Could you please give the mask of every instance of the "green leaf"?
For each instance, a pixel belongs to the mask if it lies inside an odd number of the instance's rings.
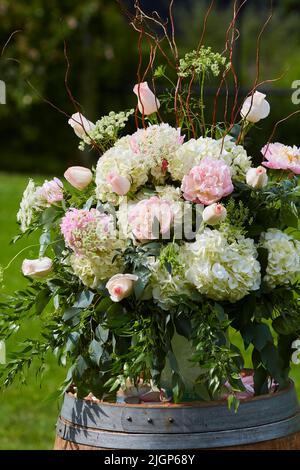
[[[98,340],[102,343],[105,343],[107,340],[109,336],[109,330],[105,328],[99,324],[96,328],[95,331],[95,335]]]
[[[54,221],[58,214],[57,208],[53,207],[46,208],[41,215],[40,220],[41,225],[44,225],[45,229],[50,229]]]
[[[49,302],[51,297],[50,296],[50,292],[48,288],[44,288],[46,289],[41,290],[38,294],[35,301],[35,311],[38,315],[42,313]]]
[[[100,342],[93,339],[89,346],[89,355],[91,360],[97,365],[101,364],[100,363],[101,357],[103,353],[103,349]]]
[[[73,352],[77,345],[80,337],[80,333],[78,332],[71,332],[68,336],[67,342],[66,343],[65,352]]]
[[[91,196],[85,203],[82,208],[88,210],[90,209],[93,204],[94,200],[94,196]]]
[[[266,368],[270,374],[278,383],[280,388],[285,387],[286,383],[283,372],[284,366],[283,362],[280,356],[276,347],[272,344],[267,344],[260,353],[262,361]]]
[[[65,322],[71,322],[73,325],[74,326],[79,323],[80,319],[80,314],[82,310],[79,308],[71,307],[67,309],[66,309],[62,318]]]
[[[167,357],[169,361],[170,366],[172,370],[173,371],[179,373],[179,368],[177,360],[173,352],[168,350]]]
[[[174,321],[177,333],[187,338],[188,339],[190,339],[192,334],[192,327],[191,320],[180,316],[174,319]]]
[[[139,300],[142,296],[147,285],[151,274],[150,270],[146,268],[142,268],[140,269],[135,271],[134,274],[138,276],[138,280],[134,283],[134,291],[136,299]]]
[[[281,218],[284,225],[298,229],[298,222],[299,220],[297,208],[294,202],[290,202],[290,204],[284,204],[281,209]]]
[[[74,370],[74,376],[80,379],[83,376],[84,372],[88,369],[88,365],[87,361],[84,357],[80,355],[77,359]]]
[[[39,255],[40,257],[44,256],[45,253],[48,247],[51,242],[51,234],[50,230],[45,230],[40,237],[39,241],[40,245]]]
[[[93,300],[95,294],[92,292],[88,290],[85,290],[80,293],[75,302],[73,305],[74,308],[79,308],[84,309],[89,307]]]
[[[130,317],[126,312],[122,305],[118,303],[115,303],[109,307],[107,311],[107,327],[112,329],[116,329],[121,328],[130,322]]]
[[[253,323],[242,329],[241,333],[246,347],[247,348],[251,342],[259,352],[265,347],[267,343],[273,343],[273,338],[269,328],[267,324],[261,323]]]
[[[108,309],[108,308],[114,304],[114,302],[109,298],[111,297],[104,297],[95,308],[95,311],[101,313],[105,313]]]

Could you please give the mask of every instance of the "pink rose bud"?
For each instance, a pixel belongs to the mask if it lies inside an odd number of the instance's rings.
[[[138,99],[138,108],[141,113],[147,116],[157,112],[160,107],[160,103],[154,94],[150,89],[147,82],[142,82],[134,86],[133,92],[137,95]]]
[[[230,168],[223,161],[208,157],[206,157],[196,166],[191,169],[188,175],[184,176],[181,187],[184,198],[189,201],[206,205],[209,205],[232,193],[234,189],[231,178]]]
[[[227,212],[226,208],[221,204],[217,203],[213,203],[205,208],[202,214],[203,221],[207,224],[210,225],[215,225],[220,223],[226,218]]]
[[[89,132],[95,128],[95,124],[90,121],[83,116],[82,114],[77,112],[77,113],[73,114],[69,120],[68,119],[68,124],[73,128],[76,135],[81,139],[83,139]]]
[[[93,176],[91,170],[87,168],[79,166],[72,166],[74,167],[69,167],[64,174],[65,179],[74,187],[79,190],[83,190],[85,188],[91,183]]]
[[[119,302],[123,299],[127,297],[132,293],[133,287],[134,282],[138,280],[138,276],[129,274],[116,274],[110,278],[106,285],[106,287],[110,295],[110,298],[115,302]]]
[[[110,172],[107,177],[108,184],[109,182],[111,186],[113,191],[120,196],[126,195],[130,189],[131,185],[130,181],[125,177],[121,176],[115,172]]]
[[[22,264],[22,271],[25,276],[28,276],[34,278],[43,278],[47,276],[52,270],[53,264],[51,259],[47,257],[42,257],[44,258],[34,259],[32,260],[28,259],[24,259],[23,263]]]
[[[257,91],[254,94],[246,98],[244,102],[240,112],[241,116],[249,122],[255,123],[265,118],[269,115],[270,111],[270,106],[267,100],[265,99],[266,95]]]
[[[251,168],[247,171],[246,176],[246,181],[248,185],[256,189],[260,189],[266,186],[268,182],[268,177],[266,169],[262,166],[260,166],[256,168]]]

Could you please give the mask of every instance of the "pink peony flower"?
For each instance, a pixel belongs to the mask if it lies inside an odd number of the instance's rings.
[[[137,95],[138,99],[138,108],[141,113],[145,115],[150,115],[158,111],[160,105],[159,101],[154,94],[150,89],[147,82],[142,82],[134,86],[133,92]]]
[[[65,240],[66,245],[70,248],[77,254],[82,254],[82,255],[90,253],[97,252],[101,243],[100,235],[105,236],[105,233],[108,237],[110,233],[111,217],[105,214],[101,213],[96,209],[87,210],[83,209],[76,209],[72,208],[67,212],[62,220],[60,227]]]
[[[289,170],[296,174],[300,174],[300,148],[295,146],[291,147],[280,143],[274,143],[272,144],[268,144],[262,148],[262,153],[267,162],[264,161],[262,164],[267,167],[273,169]]]
[[[145,241],[159,238],[159,235],[168,235],[169,233],[170,227],[174,219],[174,214],[172,210],[171,203],[156,196],[154,196],[149,199],[140,201],[129,211],[128,220],[134,235],[139,241]]]
[[[230,168],[221,160],[212,159],[206,156],[199,165],[192,168],[188,175],[184,176],[181,188],[184,198],[189,201],[209,205],[218,201],[222,198],[230,194],[234,189],[231,179]]]
[[[42,186],[37,188],[36,193],[37,200],[38,199],[40,199],[42,203],[45,203],[50,206],[51,205],[55,203],[59,202],[63,200],[63,185],[61,181],[57,178],[52,179],[54,180],[48,181],[46,180]]]
[[[125,177],[124,176],[120,176],[118,173],[114,172],[110,172],[107,176],[107,180],[110,184],[112,186],[112,190],[117,194],[121,196],[126,195],[130,189],[131,185],[130,181]]]

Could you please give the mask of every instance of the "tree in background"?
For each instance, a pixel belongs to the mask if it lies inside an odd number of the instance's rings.
[[[7,105],[0,107],[0,135],[4,153],[1,160],[1,169],[34,172],[61,172],[71,164],[88,162],[89,156],[78,151],[76,141],[68,129],[66,116],[53,109],[41,99],[40,94],[70,115],[75,111],[65,87],[66,60],[64,56],[64,39],[67,45],[67,53],[71,66],[69,73],[69,84],[75,99],[83,105],[83,112],[93,121],[112,109],[119,110],[135,106],[135,97],[129,93],[135,83],[138,60],[138,36],[130,27],[126,16],[117,1],[97,0],[74,1],[62,0],[34,0],[28,2],[0,0],[0,44],[4,45],[11,33],[21,30],[12,37],[0,61],[0,79],[5,80],[7,85]],[[281,79],[266,86],[272,106],[272,117],[262,132],[257,132],[250,148],[251,153],[258,154],[258,150],[270,136],[277,120],[295,111],[297,107],[291,103],[292,81],[300,79],[299,51],[300,39],[298,30],[300,11],[297,0],[274,1],[274,15],[262,36],[260,80],[273,79],[282,75]],[[256,72],[256,40],[260,30],[269,13],[270,1],[248,0],[240,20],[240,36],[236,44],[237,48],[235,61],[240,81],[241,98],[247,94],[253,83]],[[211,1],[204,0],[175,0],[176,28],[178,32],[181,56],[196,43],[201,34],[204,16]],[[204,43],[219,52],[223,51],[225,32],[230,21],[233,0],[217,0],[208,20]],[[300,145],[300,139],[295,130],[299,118],[297,116],[278,127],[275,139]],[[156,8],[164,18],[168,10],[169,0],[140,0],[142,4],[149,12]],[[147,45],[143,44],[143,70],[147,63]],[[132,9],[134,0],[122,0],[124,5]],[[29,80],[38,93],[26,82]]]
[[[109,109],[121,109],[128,106],[127,99],[128,91],[134,84],[137,64],[136,37],[122,15],[116,2],[108,2],[104,0],[72,0],[52,0],[48,2],[37,0],[27,2],[0,0],[0,19],[1,25],[0,44],[4,45],[11,33],[18,30],[7,46],[0,62],[0,76],[7,84],[7,105],[0,108],[1,125],[0,136],[5,148],[1,164],[2,169],[11,169],[42,172],[62,170],[83,155],[77,152],[76,143],[67,125],[67,117],[54,110],[42,100],[41,95],[70,115],[75,111],[64,84],[66,69],[66,59],[64,55],[64,40],[67,45],[67,55],[71,67],[69,73],[69,86],[75,99],[83,105],[83,109],[90,119],[95,119],[103,114]]]

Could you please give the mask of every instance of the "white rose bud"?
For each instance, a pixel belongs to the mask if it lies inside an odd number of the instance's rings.
[[[265,118],[269,115],[270,111],[270,105],[266,99],[265,100],[266,95],[257,91],[254,94],[246,98],[244,102],[240,113],[242,117],[248,121],[248,122],[255,123]]]
[[[83,190],[84,189],[91,183],[93,176],[91,170],[85,167],[77,166],[72,166],[74,167],[69,167],[64,174],[65,179],[74,187],[79,190]]]
[[[118,302],[127,297],[132,293],[133,287],[133,283],[138,280],[138,276],[129,274],[116,274],[110,278],[106,285],[107,290],[109,291],[110,297],[114,302]]]
[[[23,263],[22,264],[22,271],[25,276],[28,276],[34,278],[43,278],[47,276],[52,270],[53,264],[51,259],[47,257],[43,257],[41,258],[32,260],[28,259],[24,259]]]
[[[89,132],[95,128],[95,124],[90,121],[83,116],[83,115],[79,113],[74,113],[68,121],[68,124],[73,128],[76,135],[81,139],[83,139]]]
[[[220,223],[226,218],[227,212],[226,208],[221,204],[219,203],[213,203],[205,208],[203,211],[202,216],[204,222],[209,225],[215,225]]]
[[[267,169],[262,166],[260,166],[256,168],[251,168],[247,171],[246,176],[246,181],[248,185],[256,189],[260,189],[264,187],[268,184],[268,180]]]

